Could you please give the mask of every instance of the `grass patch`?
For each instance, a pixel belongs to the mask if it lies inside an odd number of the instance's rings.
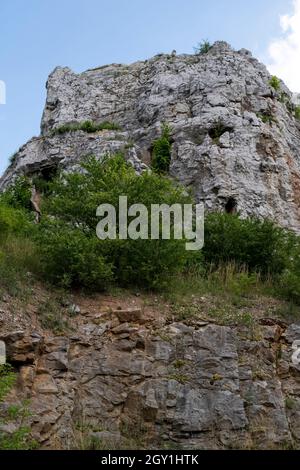
[[[5,365],[0,365],[0,404],[15,384],[16,380],[16,375],[12,367],[8,364],[3,364]]]
[[[82,131],[88,133],[93,133],[104,130],[117,131],[121,131],[121,127],[117,124],[106,121],[101,123],[91,122],[93,121],[86,121],[79,123],[67,123],[60,126],[52,130],[51,135],[62,135],[66,133],[78,131]]]
[[[35,273],[39,272],[40,266],[40,261],[36,247],[33,241],[28,238],[23,238],[20,236],[13,236],[0,243],[0,294],[8,293],[11,296],[26,299],[30,291],[30,279],[31,273]]]
[[[183,385],[187,383],[188,383],[189,379],[186,375],[179,373],[175,373],[168,376],[169,381],[170,380],[174,380]]]
[[[227,264],[216,269],[212,267],[205,272],[199,273],[189,272],[170,281],[168,290],[162,294],[162,299],[170,305],[170,314],[178,321],[182,321],[187,322],[196,320],[201,321],[215,321],[220,324],[229,325],[240,325],[245,326],[252,330],[256,324],[256,320],[253,312],[256,308],[259,299],[267,298],[274,293],[274,288],[271,279],[265,279],[257,273],[251,273],[245,269],[233,264]]]

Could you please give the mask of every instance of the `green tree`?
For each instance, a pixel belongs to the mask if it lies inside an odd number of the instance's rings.
[[[112,204],[117,210],[117,222],[119,218],[119,197],[125,195],[128,199],[128,206],[138,203],[145,205],[151,214],[151,204],[168,204],[193,202],[184,189],[165,177],[155,173],[145,172],[139,177],[130,165],[126,163],[122,155],[117,155],[100,162],[91,157],[81,165],[84,171],[63,175],[52,183],[52,188],[43,205],[44,216],[39,228],[38,240],[45,276],[53,282],[96,289],[106,288],[113,279],[121,285],[136,285],[147,288],[158,288],[167,283],[170,276],[181,269],[186,260],[185,240],[130,240],[99,240],[96,235],[96,229],[99,219],[96,215],[96,209],[101,204]]]
[[[271,273],[273,274],[280,273],[285,269],[292,243],[291,235],[284,230],[276,226],[272,221],[255,219],[241,219],[238,214],[214,213],[207,216],[205,222],[205,242],[203,253],[205,259],[207,263],[212,263],[217,266],[219,265],[233,262],[246,267],[251,270],[259,271],[264,274]]]
[[[161,137],[153,142],[153,148],[151,165],[152,169],[158,173],[163,174],[168,172],[171,160],[171,147],[172,149],[171,140],[171,129],[168,124],[164,123],[162,126],[162,130]]]

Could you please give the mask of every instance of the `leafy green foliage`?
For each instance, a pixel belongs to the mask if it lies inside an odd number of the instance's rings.
[[[107,288],[109,283],[113,279],[112,269],[109,262],[103,257],[101,244],[90,230],[88,234],[83,227],[81,228],[75,226],[71,223],[61,220],[51,220],[51,218],[46,218],[40,226],[37,240],[39,243],[39,251],[42,261],[42,269],[47,280],[64,288],[75,287],[84,287],[95,290],[103,290]]]
[[[212,46],[212,45],[208,40],[204,40],[200,43],[198,43],[198,44],[194,49],[196,55],[202,55],[206,54],[211,50]]]
[[[7,204],[3,204],[2,205],[0,201],[0,240],[3,240],[13,233],[19,233],[23,231],[29,223],[28,218],[26,213],[20,209],[15,209]]]
[[[90,121],[85,121],[81,123],[68,123],[60,126],[56,128],[52,131],[52,135],[61,135],[70,132],[79,131],[83,131],[87,133],[93,133],[104,130],[109,130],[120,131],[121,129],[119,125],[106,121],[101,123],[97,123]]]
[[[16,208],[31,209],[31,186],[30,182],[27,177],[21,176],[15,180],[14,184],[7,189],[0,197],[0,201],[9,205]]]
[[[58,175],[48,181],[44,191],[42,210],[43,217],[39,225],[34,224],[26,203],[30,190],[26,178],[17,180],[15,185],[0,196],[0,292],[5,291],[13,295],[18,295],[30,272],[54,284],[68,288],[76,287],[100,291],[106,289],[113,283],[123,286],[135,285],[144,288],[163,288],[179,273],[192,273],[204,277],[210,271],[217,271],[223,266],[237,265],[238,269],[245,269],[246,273],[236,277],[237,287],[245,291],[251,286],[253,272],[272,278],[275,291],[285,299],[300,303],[300,238],[275,226],[272,222],[253,219],[241,220],[236,214],[206,214],[205,245],[203,251],[186,253],[184,240],[130,240],[98,240],[95,229],[100,219],[96,216],[96,209],[101,203],[110,204],[116,208],[117,228],[119,217],[118,207],[120,196],[128,196],[128,207],[138,202],[150,209],[151,204],[181,204],[193,202],[185,190],[161,174],[165,168],[158,163],[158,171],[137,176],[133,168],[126,163],[121,154],[100,162],[94,157],[86,158],[78,173]],[[65,321],[59,309],[48,305],[39,313],[44,326],[58,332],[64,329]],[[163,126],[162,137],[168,144],[166,148],[170,150],[170,127]],[[225,130],[221,125],[213,129],[215,139]],[[164,147],[157,140],[156,156],[167,154],[157,151]]]
[[[36,189],[40,194],[46,194],[49,190],[49,181],[42,177],[42,176],[39,175],[34,177],[32,183]]]
[[[16,152],[12,154],[11,155],[9,158],[9,160],[10,164],[14,164],[16,160],[17,156],[17,152]]]
[[[5,425],[10,423],[14,426],[14,431],[7,433],[0,430],[0,450],[32,450],[37,448],[37,442],[31,438],[31,430],[29,426],[25,424],[27,419],[30,415],[29,407],[29,403],[26,399],[20,404],[16,404],[10,405],[7,409],[5,414],[4,412],[1,420]]]
[[[281,87],[281,83],[280,79],[276,76],[272,76],[269,82],[270,86],[276,91],[280,91]]]
[[[37,448],[37,442],[30,437],[30,431],[31,433],[30,427],[26,426],[20,426],[13,433],[9,434],[0,433],[0,450],[33,450]]]
[[[0,429],[0,450],[28,450],[36,448],[36,443],[30,436],[30,428],[25,425],[25,421],[30,415],[29,408],[28,410],[29,402],[25,401],[21,404],[13,404],[6,408],[0,410],[0,425],[4,424],[13,423],[15,430],[9,434]],[[10,364],[0,365],[0,403],[3,402],[10,391],[16,383],[16,374]]]
[[[49,193],[50,189],[50,184],[58,174],[58,170],[57,166],[52,166],[54,167],[49,167],[34,175],[32,179],[32,185],[39,194],[42,195]]]
[[[163,174],[168,172],[171,160],[171,147],[172,149],[171,140],[171,129],[168,124],[164,123],[162,126],[162,130],[161,137],[153,142],[153,147],[152,160],[151,165],[152,169],[158,173]]]
[[[0,365],[0,404],[6,396],[14,385],[16,380],[16,375],[12,368],[9,364],[3,364],[5,365]]]
[[[119,240],[99,240],[96,235],[96,227],[99,221],[96,215],[96,208],[103,203],[113,205],[116,209],[118,222],[119,218],[118,208],[120,196],[126,195],[128,199],[128,206],[138,203],[143,204],[150,210],[152,204],[168,204],[192,202],[183,189],[174,185],[169,179],[154,173],[148,173],[138,176],[130,165],[126,163],[121,154],[101,162],[92,157],[83,164],[84,172],[63,175],[52,183],[52,189],[43,206],[44,217],[37,236],[45,277],[56,284],[89,288],[100,290],[104,289],[114,280],[121,285],[137,285],[147,288],[158,288],[167,283],[170,275],[181,269],[186,259],[185,240]]]
[[[295,304],[300,304],[300,238],[294,235],[291,244],[290,253],[287,258],[288,262],[280,278],[279,283],[279,289],[282,296],[288,300],[297,303]]]
[[[300,120],[300,106],[298,106],[300,105],[296,106],[294,111],[295,115],[295,118],[298,120]]]
[[[288,234],[282,229],[277,227],[270,221],[263,221],[256,219],[240,219],[238,215],[216,213],[207,215],[205,223],[205,244],[203,250],[204,259],[208,263],[212,263],[216,266],[233,262],[240,266],[244,266],[253,271],[258,271],[264,274],[271,273],[279,273],[283,271],[285,267],[290,244],[290,239]]]

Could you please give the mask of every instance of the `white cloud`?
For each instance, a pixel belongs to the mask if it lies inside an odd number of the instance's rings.
[[[270,60],[268,67],[271,73],[283,79],[289,88],[294,92],[300,92],[300,0],[293,0],[293,10],[291,14],[287,14],[280,17],[280,25],[282,32],[282,36],[272,41],[269,47],[268,52]]]

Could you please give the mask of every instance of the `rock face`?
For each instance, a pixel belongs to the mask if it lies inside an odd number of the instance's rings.
[[[179,322],[165,318],[155,321],[143,316],[142,310],[121,308],[113,312],[86,315],[75,303],[70,310],[76,324],[71,333],[58,336],[32,330],[33,326],[19,330],[21,323],[14,315],[11,331],[1,331],[0,346],[4,342],[8,361],[18,370],[17,397],[30,398],[30,423],[33,435],[43,448],[73,448],[76,443],[78,429],[87,429],[92,436],[122,445],[131,439],[130,447],[144,445],[155,448],[186,448],[205,449],[258,448],[262,449],[300,447],[300,367],[299,362],[300,325],[287,325],[275,320],[262,321],[255,330],[245,326],[226,326],[207,321]],[[67,68],[58,68],[49,76],[47,101],[42,120],[42,134],[22,147],[0,181],[0,190],[4,190],[18,175],[42,173],[46,178],[56,166],[72,171],[83,156],[93,154],[99,157],[121,150],[139,174],[150,164],[153,141],[159,136],[162,121],[172,125],[172,150],[171,175],[193,189],[198,201],[203,201],[207,209],[238,210],[244,216],[272,217],[282,225],[300,232],[300,125],[293,115],[292,96],[283,83],[277,92],[271,87],[267,69],[244,50],[235,53],[226,43],[216,43],[208,54],[197,56],[158,55],[150,60],[129,65],[109,65],[77,75]],[[54,136],[52,131],[65,123],[79,123],[86,120],[116,122],[123,130],[88,133],[76,131]]]
[[[25,173],[47,172],[49,168],[59,165],[70,170],[77,164],[80,158],[92,153],[100,158],[104,154],[122,150],[138,172],[143,171],[151,160],[152,141],[159,136],[161,123],[168,122],[172,127],[172,159],[170,173],[188,187],[192,187],[198,201],[203,201],[207,209],[238,210],[242,216],[252,215],[272,218],[282,225],[300,232],[300,125],[293,115],[292,95],[283,83],[277,92],[270,84],[270,76],[265,67],[261,64],[246,50],[234,51],[225,43],[219,42],[206,54],[197,56],[183,55],[159,55],[145,62],[138,62],[128,66],[115,64],[87,71],[77,75],[67,68],[58,68],[50,75],[47,85],[48,95],[41,126],[42,135],[29,141],[16,155],[13,162],[0,181],[0,190],[6,188],[17,175]],[[87,120],[99,122],[110,121],[119,124],[123,132],[105,131],[89,134],[79,131],[61,135],[51,136],[52,130],[63,124],[81,122]]]
[[[87,430],[90,436],[109,442],[117,447],[129,439],[131,448],[142,444],[149,448],[208,449],[251,448],[262,449],[300,447],[300,381],[300,366],[292,363],[293,344],[300,334],[299,324],[287,326],[275,321],[262,321],[255,331],[243,326],[230,327],[198,321],[191,325],[182,323],[152,322],[133,311],[119,313],[90,315],[84,322],[77,325],[76,333],[63,336],[52,336],[23,331],[7,333],[3,339],[8,347],[8,360],[19,369],[18,396],[30,398],[32,434],[43,448],[73,448],[76,442],[76,433],[79,428]]]

